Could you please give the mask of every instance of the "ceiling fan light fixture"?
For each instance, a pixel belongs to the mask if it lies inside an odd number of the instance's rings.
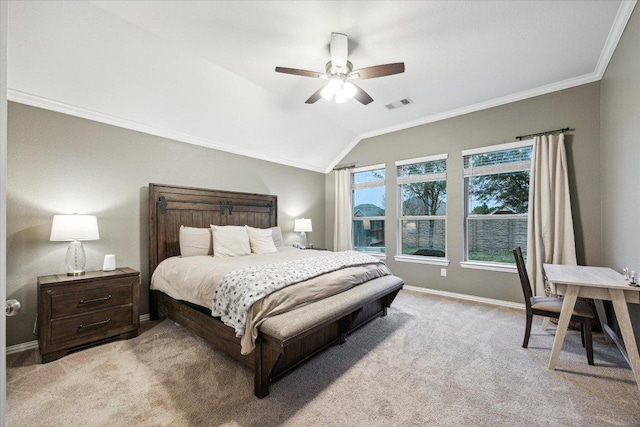
[[[344,91],[339,91],[335,96],[335,102],[338,103],[343,103],[350,99],[345,93]]]
[[[353,65],[348,59],[348,40],[345,34],[331,32],[330,59],[325,66],[325,73],[284,67],[275,67],[276,72],[300,76],[325,79],[329,81],[327,85],[313,93],[304,103],[313,104],[323,97],[328,101],[334,100],[337,104],[353,98],[363,105],[369,105],[374,99],[361,88],[349,82],[349,80],[364,79],[370,79],[404,73],[405,67],[403,62],[378,65],[353,70]]]
[[[332,89],[329,85],[327,85],[322,89],[321,94],[321,95],[325,100],[330,101],[331,101],[334,95],[334,93]]]
[[[323,88],[321,92],[321,96],[328,101],[331,101],[332,99],[343,91],[343,84],[341,79],[337,77],[332,77],[328,84]]]
[[[356,87],[353,83],[349,82],[345,82],[342,86],[342,94],[348,99],[350,99],[354,97],[357,91]]]

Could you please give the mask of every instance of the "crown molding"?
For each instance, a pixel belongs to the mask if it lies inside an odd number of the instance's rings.
[[[515,102],[601,80],[611,59],[638,0],[622,0],[595,69],[592,73],[543,86],[503,97],[497,98],[479,103],[392,126],[360,134],[340,154],[324,172],[328,174],[361,140],[447,119]]]
[[[210,140],[181,133],[135,121],[111,115],[39,96],[18,90],[8,88],[8,100],[14,102],[45,109],[77,117],[123,128],[173,140],[226,152],[243,156],[316,172],[324,173],[324,167],[293,161],[273,156],[258,154],[229,145],[215,142]]]
[[[181,133],[88,109],[39,96],[11,88],[7,90],[8,100],[74,116],[178,141],[247,157],[302,169],[327,174],[362,140],[419,126],[507,104],[601,80],[611,59],[638,0],[622,0],[614,21],[594,71],[585,75],[475,104],[444,112],[396,125],[359,134],[345,147],[327,167],[309,164],[253,152],[203,138]]]
[[[601,80],[620,40],[628,22],[636,5],[637,0],[626,0],[621,2],[613,24],[611,28],[606,41],[595,69],[595,73]]]

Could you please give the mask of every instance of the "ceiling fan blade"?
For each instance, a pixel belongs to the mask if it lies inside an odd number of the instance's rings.
[[[323,87],[319,89],[313,94],[304,102],[307,104],[313,104],[319,100],[322,96],[321,97],[321,93],[324,87]]]
[[[347,65],[348,47],[348,40],[346,35],[339,33],[331,33],[330,53],[331,61],[332,66],[344,69]]]
[[[359,79],[367,79],[380,77],[402,73],[405,71],[405,66],[403,62],[399,63],[394,63],[375,66],[365,68],[358,70],[353,71],[349,76],[353,76],[357,74]]]
[[[371,96],[358,86],[354,84],[357,90],[355,96],[354,94],[354,99],[355,99],[364,105],[367,105],[373,101],[373,99]]]
[[[300,76],[318,78],[323,78],[326,74],[322,73],[311,71],[297,69],[282,67],[276,67],[275,70],[276,72]]]

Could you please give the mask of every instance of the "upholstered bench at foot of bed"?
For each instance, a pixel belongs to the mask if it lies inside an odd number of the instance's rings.
[[[349,290],[302,307],[267,319],[259,328],[259,336],[256,342],[255,357],[255,395],[261,398],[268,395],[270,384],[297,366],[324,349],[336,343],[344,343],[346,336],[362,325],[377,317],[386,315],[386,311],[403,285],[403,280],[395,276],[385,276],[370,281]]]

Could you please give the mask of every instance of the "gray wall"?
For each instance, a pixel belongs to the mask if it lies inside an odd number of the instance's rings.
[[[293,233],[293,220],[303,216],[312,219],[313,232],[308,235],[309,241],[324,247],[324,174],[312,172],[187,144],[15,103],[10,103],[8,122],[7,280],[7,298],[18,298],[24,306],[21,315],[7,319],[7,346],[36,340],[32,333],[37,307],[36,276],[64,272],[67,242],[49,242],[52,215],[63,213],[96,214],[98,219],[101,240],[86,242],[87,270],[101,269],[104,254],[115,253],[118,267],[127,266],[142,271],[141,314],[148,313],[148,186],[149,182],[278,195],[279,206],[278,217],[287,245],[297,241],[300,235]]]
[[[601,82],[601,140],[600,153],[601,157],[602,213],[603,248],[603,264],[617,270],[627,267],[640,273],[640,271],[640,177],[640,12],[636,6]],[[640,307],[635,304],[629,304],[630,312],[635,328],[636,339],[640,344]]]
[[[637,7],[631,17],[601,82],[601,143],[600,147],[601,165],[603,248],[603,262],[608,266],[618,269],[628,267],[640,273],[640,222],[638,218],[640,211],[640,26],[640,12]]]
[[[602,261],[599,162],[600,82],[589,84],[497,107],[364,140],[359,143],[340,163],[357,162],[357,166],[387,163],[387,225],[386,230],[387,262],[393,272],[410,285],[514,302],[523,302],[522,293],[517,274],[461,268],[460,263],[463,259],[463,205],[462,150],[514,141],[516,136],[547,130],[567,127],[576,128],[566,138],[578,262],[598,266]],[[440,276],[440,266],[397,262],[393,258],[396,253],[396,206],[395,161],[443,153],[448,153],[447,240],[449,265],[446,278]],[[330,247],[333,240],[334,196],[334,176],[331,172],[326,179],[326,241]]]

